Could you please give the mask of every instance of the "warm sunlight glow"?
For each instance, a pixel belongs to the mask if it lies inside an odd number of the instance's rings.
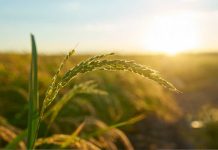
[[[178,53],[198,47],[199,40],[198,39],[198,28],[194,15],[190,13],[185,13],[187,14],[181,14],[165,16],[157,16],[151,20],[151,21],[146,30],[146,39],[145,48],[153,52],[160,53],[165,53],[170,55],[174,55]]]

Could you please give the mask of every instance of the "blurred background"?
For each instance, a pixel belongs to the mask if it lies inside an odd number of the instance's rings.
[[[218,148],[218,60],[218,27],[218,0],[152,0],[148,1],[140,0],[136,1],[130,0],[113,0],[109,1],[95,0],[90,1],[80,0],[69,0],[57,1],[44,0],[32,1],[16,0],[10,1],[0,0],[0,127],[6,124],[13,131],[20,131],[26,128],[27,119],[28,83],[30,60],[30,44],[29,33],[35,33],[39,55],[39,99],[43,100],[46,90],[64,55],[80,43],[76,49],[76,55],[71,57],[64,69],[66,71],[77,63],[92,55],[113,52],[117,54],[114,58],[134,60],[138,63],[146,65],[159,71],[161,75],[176,86],[183,93],[175,93],[164,89],[155,83],[140,76],[125,72],[110,72],[98,71],[84,75],[72,81],[70,85],[61,91],[57,100],[75,85],[85,81],[94,80],[100,89],[106,91],[107,95],[96,94],[92,95],[80,94],[67,104],[58,116],[51,128],[49,134],[60,133],[70,133],[77,128],[79,122],[89,116],[95,117],[108,125],[113,125],[130,119],[139,114],[146,115],[143,119],[131,125],[118,127],[125,133],[135,149],[180,148]],[[5,146],[8,141],[0,133],[0,147]]]

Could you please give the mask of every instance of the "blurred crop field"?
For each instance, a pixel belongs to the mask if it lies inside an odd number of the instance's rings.
[[[175,93],[163,88],[152,81],[147,80],[140,76],[127,72],[111,72],[97,71],[92,73],[88,73],[73,80],[67,87],[62,90],[56,99],[57,100],[68,91],[76,84],[82,82],[92,80],[97,84],[98,88],[109,93],[105,95],[95,95],[79,94],[63,108],[51,128],[48,134],[63,133],[71,133],[78,127],[78,122],[88,117],[95,117],[108,125],[112,125],[132,118],[137,115],[144,114],[144,119],[133,124],[120,127],[121,130],[125,132],[136,150],[163,148],[218,148],[218,54],[207,53],[203,54],[182,54],[174,56],[156,55],[140,55],[112,56],[121,59],[134,60],[138,63],[149,66],[159,71],[161,75],[176,86],[182,93]],[[30,55],[26,54],[4,53],[0,53],[0,123],[6,123],[14,130],[18,132],[26,128],[27,120],[28,87],[29,73]],[[39,55],[39,99],[43,100],[47,88],[61,61],[64,56],[60,55]],[[89,56],[87,55],[76,55],[71,57],[69,61],[64,68],[65,71]],[[0,148],[5,146],[9,142],[5,139],[0,139]],[[39,134],[42,137],[44,133],[43,128],[47,127],[45,121]]]

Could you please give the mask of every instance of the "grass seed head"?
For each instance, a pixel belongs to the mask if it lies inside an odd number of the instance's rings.
[[[43,106],[41,115],[42,117],[45,110],[53,101],[57,95],[60,89],[69,84],[71,80],[77,77],[78,75],[87,73],[93,71],[101,70],[114,71],[126,71],[135,73],[152,80],[164,87],[172,91],[178,92],[178,90],[170,83],[161,77],[159,73],[157,71],[143,65],[138,64],[133,61],[121,60],[117,59],[113,60],[109,60],[104,57],[114,55],[114,53],[105,54],[103,55],[99,55],[89,58],[88,59],[83,61],[67,71],[59,81],[57,81],[57,77],[64,65],[69,58],[74,52],[74,50],[73,50],[65,57],[58,70],[53,79],[53,81],[46,94],[45,100],[43,102]]]

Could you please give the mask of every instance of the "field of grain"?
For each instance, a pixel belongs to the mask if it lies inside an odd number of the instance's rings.
[[[77,84],[92,81],[95,85],[98,92],[90,93],[79,93],[74,96],[63,107],[52,124],[49,130],[47,130],[48,121],[43,122],[39,132],[39,137],[49,136],[56,134],[72,134],[85,119],[95,118],[97,120],[110,127],[118,124],[117,128],[124,132],[135,149],[172,148],[218,148],[217,142],[218,138],[218,108],[218,96],[217,92],[218,86],[218,54],[184,54],[176,56],[151,55],[123,56],[111,56],[115,58],[129,60],[134,60],[138,63],[143,64],[159,71],[162,76],[169,81],[174,84],[181,93],[172,92],[162,87],[156,83],[140,76],[129,72],[115,71],[97,71],[85,74],[73,79],[69,85],[60,91],[55,101],[57,101]],[[18,134],[27,127],[28,98],[28,87],[29,73],[30,55],[24,54],[0,53],[0,60],[0,130],[4,131],[3,127],[6,127],[11,133],[11,137],[0,133],[0,147],[2,148]],[[40,55],[38,60],[39,82],[39,93],[40,107],[45,94],[46,90],[64,56],[57,55],[53,56]],[[76,55],[71,57],[63,69],[64,71],[69,69],[82,60],[86,59],[89,55],[80,56]],[[89,123],[80,133],[80,137],[88,138],[90,134],[94,129],[98,134],[98,129]],[[121,150],[124,144],[122,139],[118,140],[116,143]],[[142,114],[141,118],[132,123],[130,122]],[[48,144],[42,148],[51,148]],[[106,132],[111,133],[112,128]],[[124,122],[124,125],[119,126],[119,124]],[[24,146],[21,142],[20,147]]]

